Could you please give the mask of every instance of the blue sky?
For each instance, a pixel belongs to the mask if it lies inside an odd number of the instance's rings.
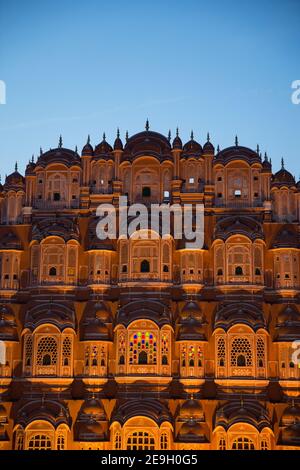
[[[45,150],[56,147],[61,132],[65,147],[81,149],[89,133],[93,144],[99,143],[105,130],[108,141],[113,142],[118,125],[123,139],[127,128],[130,135],[144,129],[145,122],[148,117],[151,129],[164,133],[171,129],[173,136],[178,125],[183,142],[188,140],[192,128],[199,143],[204,143],[208,130],[214,143],[222,148],[233,144],[235,135],[239,136],[240,144],[256,148],[257,143],[272,159],[274,172],[280,167],[280,160],[283,156],[288,169],[299,178],[300,170],[300,105],[293,105],[291,99],[291,83],[300,78],[300,0],[262,0],[258,1],[202,0],[103,1],[89,0],[73,2],[66,0],[38,1],[0,0],[0,79],[5,81],[7,89],[7,104],[0,106],[0,174],[13,172],[14,162],[18,160],[21,172],[33,154],[38,155],[40,146]]]

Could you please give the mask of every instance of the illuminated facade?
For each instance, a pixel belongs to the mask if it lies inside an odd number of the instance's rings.
[[[236,143],[232,147],[216,151],[208,138],[203,147],[192,138],[183,146],[178,133],[174,140],[149,130],[148,124],[145,131],[127,138],[124,146],[118,134],[112,148],[105,139],[94,148],[88,140],[81,154],[63,147],[61,139],[58,148],[41,153],[37,161],[28,163],[24,178],[16,169],[0,188],[1,225],[0,230],[0,357],[5,358],[0,368],[0,449],[132,449],[214,450],[237,449],[300,449],[300,376],[294,340],[300,340],[300,247],[299,243],[300,185],[284,167],[273,175],[268,157]],[[205,242],[202,249],[186,249],[184,240],[176,240],[172,237],[143,240],[131,239],[99,240],[96,235],[96,209],[102,202],[117,205],[119,195],[127,195],[129,203],[203,203],[205,207]]]

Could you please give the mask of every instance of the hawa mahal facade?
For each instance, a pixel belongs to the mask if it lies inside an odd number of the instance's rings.
[[[300,185],[284,166],[273,174],[270,160],[258,151],[238,145],[216,151],[209,138],[202,147],[193,137],[184,146],[178,134],[174,139],[150,130],[147,122],[146,130],[121,141],[119,133],[112,147],[105,139],[93,148],[89,140],[80,153],[63,147],[61,138],[57,148],[41,153],[36,162],[30,160],[24,176],[15,169],[0,187],[0,358],[0,449],[105,450],[182,450],[243,450],[300,449],[300,370],[298,366],[296,340],[300,340],[300,247],[299,243]],[[186,249],[185,240],[174,240],[173,236],[153,239],[133,239],[99,240],[96,235],[96,209],[102,202],[117,206],[119,195],[127,195],[129,203],[202,203],[205,207],[205,242],[202,249]]]

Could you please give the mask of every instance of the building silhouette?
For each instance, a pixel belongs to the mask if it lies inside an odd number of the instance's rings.
[[[296,341],[300,339],[299,285],[299,256],[300,185],[284,166],[274,174],[268,156],[235,143],[232,147],[216,151],[208,136],[203,148],[193,137],[184,146],[177,132],[175,139],[150,130],[148,122],[144,131],[127,138],[123,145],[119,133],[112,147],[105,139],[93,148],[88,138],[81,154],[63,147],[62,138],[57,148],[45,152],[27,165],[25,177],[15,170],[0,187],[1,224],[0,229],[0,390],[0,449],[120,449],[224,450],[229,449],[300,449],[299,371]],[[96,235],[97,222],[96,209],[102,202],[117,206],[119,195],[128,195],[128,204],[143,203],[205,204],[205,239],[203,248],[187,249],[185,239],[158,236],[153,239],[122,238],[101,240]]]

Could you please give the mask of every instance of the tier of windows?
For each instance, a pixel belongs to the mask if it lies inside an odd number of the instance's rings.
[[[188,342],[180,342],[180,375],[183,377],[200,377],[204,376],[204,348],[203,344]]]
[[[232,427],[237,428],[244,427],[244,434],[240,431],[233,429],[234,430],[229,429],[228,433],[222,432],[217,432],[217,450],[237,450],[241,451],[260,450],[271,450],[271,433],[263,431],[265,432],[260,433],[252,428],[246,424],[241,423]]]
[[[299,274],[300,276],[299,267],[299,254],[297,250],[287,249],[281,250],[275,250],[274,255],[274,269],[275,287],[276,289],[299,288]]]
[[[0,288],[10,290],[19,290],[20,266],[20,256],[21,258],[20,252],[0,252]]]

